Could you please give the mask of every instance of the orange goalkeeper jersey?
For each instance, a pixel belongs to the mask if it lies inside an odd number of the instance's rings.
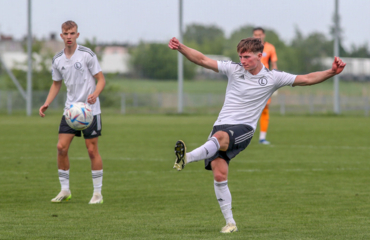
[[[262,56],[261,61],[268,70],[269,68],[269,63],[270,61],[275,62],[278,60],[277,55],[275,49],[275,47],[271,44],[267,42],[264,43],[264,48]]]

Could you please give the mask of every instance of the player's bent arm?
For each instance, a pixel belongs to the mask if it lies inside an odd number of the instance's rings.
[[[178,50],[181,53],[190,61],[198,65],[212,70],[216,72],[218,72],[218,66],[217,61],[209,58],[200,52],[194,49],[190,48],[185,45],[180,43]]]
[[[94,95],[96,94],[97,96],[100,95],[100,94],[103,90],[106,84],[106,81],[104,76],[102,72],[101,70],[100,72],[94,75],[94,77],[97,81],[96,90],[95,88]]]
[[[277,62],[276,61],[272,61],[271,64],[272,69],[276,69],[277,70],[278,69],[277,64]]]

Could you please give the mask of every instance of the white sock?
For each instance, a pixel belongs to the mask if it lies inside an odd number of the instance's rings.
[[[259,140],[263,140],[266,139],[267,132],[263,132],[261,131],[259,136]]]
[[[222,212],[226,221],[226,224],[231,223],[235,224],[235,220],[233,218],[232,209],[231,205],[232,199],[231,194],[228,187],[228,181],[218,182],[214,179],[214,186],[216,197],[220,206]]]
[[[58,169],[59,180],[61,185],[61,190],[69,191],[70,190],[69,187],[69,170],[62,170]]]
[[[211,137],[206,143],[199,147],[188,153],[186,153],[187,160],[188,164],[190,162],[197,161],[201,160],[206,159],[213,156],[220,148],[219,142],[218,141],[216,137]]]
[[[94,193],[99,193],[101,194],[102,185],[103,175],[103,170],[92,170],[92,176],[94,189]]]

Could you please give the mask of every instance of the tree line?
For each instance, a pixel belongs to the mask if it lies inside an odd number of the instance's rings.
[[[287,43],[282,40],[276,31],[272,29],[265,29],[266,36],[265,40],[275,46],[278,57],[278,68],[284,71],[299,74],[321,70],[323,68],[318,61],[313,60],[324,57],[333,57],[334,40],[319,32],[314,32],[304,36],[300,30],[296,28],[294,37],[291,42]],[[205,54],[222,55],[230,57],[232,61],[239,62],[238,55],[236,47],[240,40],[252,36],[254,26],[250,25],[243,26],[232,32],[229,38],[226,37],[224,32],[220,27],[213,25],[208,26],[197,24],[191,24],[186,27],[183,37],[184,44]],[[177,79],[177,51],[169,51],[167,44],[141,42],[139,45],[131,50],[131,64],[133,72],[137,76],[152,79]],[[340,37],[339,45],[341,57],[347,57],[370,58],[370,52],[367,42],[359,46],[352,45],[350,49],[343,48]],[[195,65],[188,61],[184,61],[184,77],[187,79],[193,79],[195,72]],[[329,32],[333,33],[332,26]]]
[[[267,28],[265,41],[269,42],[275,46],[278,57],[278,69],[296,74],[302,74],[323,69],[319,61],[314,61],[318,58],[332,57],[334,42],[333,37],[328,38],[325,34],[318,32],[311,33],[306,36],[296,27],[294,38],[288,43],[284,42],[275,30]],[[129,77],[138,78],[169,80],[177,80],[177,51],[170,50],[166,43],[151,43],[142,41],[138,45],[129,47],[130,56],[131,54],[130,63],[132,72]],[[189,24],[186,27],[183,37],[184,44],[205,54],[226,56],[235,62],[239,62],[238,55],[236,47],[240,40],[252,36],[254,26],[250,25],[243,26],[233,31],[229,37],[226,37],[224,32],[220,27],[213,25]],[[41,55],[42,59],[40,69],[36,71],[34,65],[33,76],[33,90],[46,90],[50,88],[51,80],[49,65],[50,60],[55,53],[48,52]],[[340,57],[370,58],[370,50],[367,43],[357,46],[353,45],[348,49],[343,48],[340,36]],[[186,80],[194,79],[196,71],[196,65],[189,61],[184,60],[184,76]],[[13,73],[19,79],[22,86],[26,88],[26,71],[14,69]],[[1,85],[7,89],[16,89],[9,76],[0,74],[5,83]],[[82,44],[94,50],[99,46],[95,38],[91,41],[87,40]],[[40,53],[43,42],[39,40],[34,40],[33,45],[33,52]],[[333,33],[333,26],[329,29],[332,37]],[[24,42],[24,49],[26,52],[26,42]],[[100,52],[96,52],[99,57]]]

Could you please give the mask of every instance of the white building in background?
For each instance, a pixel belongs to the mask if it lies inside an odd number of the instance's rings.
[[[370,58],[350,58],[342,57],[344,58],[340,58],[346,63],[346,66],[342,73],[340,74],[340,78],[344,80],[368,81],[370,81]],[[324,58],[321,60],[321,64],[326,68],[331,68],[333,62],[333,58],[327,57],[329,58]]]
[[[126,74],[130,72],[129,66],[129,62],[130,56],[126,47],[122,46],[105,46],[102,51],[100,63],[103,73],[111,73]],[[28,67],[27,62],[28,58],[27,54],[24,50],[20,41],[15,41],[11,39],[0,39],[0,56],[7,68],[12,69],[19,69],[27,71]],[[53,37],[49,40],[44,41],[44,45],[41,51],[42,54],[50,53],[54,54],[58,52],[64,48],[64,42],[55,40]],[[33,52],[34,64],[37,66],[41,64],[42,58],[39,54]],[[45,63],[51,70],[51,63],[52,59],[45,59]],[[99,46],[97,50],[99,51]]]
[[[196,78],[201,79],[226,79],[225,75],[217,73],[212,70],[198,66],[196,68]],[[219,61],[229,61],[232,60],[228,57],[221,55],[205,55],[208,57],[214,60]]]
[[[103,73],[114,73],[125,74],[129,73],[130,69],[129,68],[129,62],[130,56],[128,52],[127,48],[126,48],[122,46],[105,46],[101,55],[102,57],[100,63]]]

